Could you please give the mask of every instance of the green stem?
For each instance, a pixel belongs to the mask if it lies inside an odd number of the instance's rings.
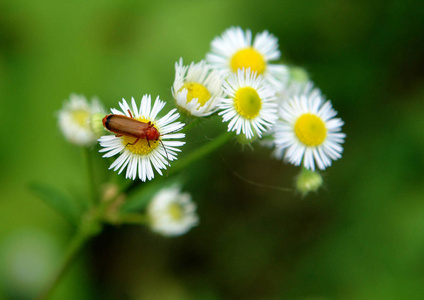
[[[198,117],[188,122],[187,121],[186,119],[186,125],[178,132],[185,133],[189,131],[194,127],[201,123],[204,119],[205,118],[200,118]]]
[[[234,136],[232,133],[224,132],[224,133],[202,146],[196,149],[183,158],[178,160],[174,163],[172,163],[172,167],[169,170],[169,174],[171,175],[178,172],[183,169],[187,167],[192,163],[211,153],[223,145]],[[127,192],[133,189],[141,183],[136,180],[134,181],[130,180],[126,180],[120,187],[120,192],[123,193]]]
[[[206,143],[202,146],[195,149],[186,156],[172,163],[172,165],[169,170],[170,175],[177,173],[191,164],[212,152],[222,146],[235,135],[225,132],[216,138]],[[139,210],[145,206],[146,199],[141,195],[145,193],[149,195],[152,195],[158,190],[162,187],[164,182],[161,180],[156,180],[150,183],[146,183],[141,189],[138,189],[131,193],[129,199],[123,204],[121,208],[121,212],[132,211]],[[168,181],[169,184],[173,181]],[[127,194],[130,191],[126,190]],[[167,180],[164,177],[163,180]]]
[[[134,213],[126,213],[121,215],[120,214],[119,221],[120,223],[125,224],[144,225],[148,224],[149,220],[147,216],[145,215]]]
[[[48,299],[63,277],[66,272],[69,268],[72,262],[90,238],[95,235],[99,231],[95,230],[88,230],[84,228],[78,232],[73,238],[68,246],[64,260],[61,267],[58,271],[54,277],[52,281],[41,295],[36,299],[41,300]]]
[[[210,142],[198,148],[192,152],[187,156],[175,162],[175,164],[170,169],[170,173],[173,173],[177,172],[203,157],[211,153],[223,145],[235,135],[225,132]]]

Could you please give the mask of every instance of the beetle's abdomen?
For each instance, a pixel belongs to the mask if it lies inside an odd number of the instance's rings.
[[[142,122],[135,119],[131,118],[121,115],[110,114],[103,118],[103,124],[105,128],[112,132],[116,134],[133,137],[141,139],[146,139],[147,130],[152,126],[147,123]]]

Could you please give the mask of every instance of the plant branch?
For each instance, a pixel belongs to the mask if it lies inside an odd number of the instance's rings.
[[[214,151],[225,144],[227,142],[233,137],[233,134],[225,132],[208,143],[198,148],[190,153],[185,157],[181,159],[176,161],[170,170],[170,173],[175,173],[185,168],[189,165]]]
[[[101,227],[96,218],[89,214],[88,218],[83,221],[79,230],[72,239],[67,248],[64,260],[60,268],[55,275],[52,281],[37,299],[40,300],[48,299],[56,288],[59,283],[80,251],[81,251],[87,242],[101,231]]]

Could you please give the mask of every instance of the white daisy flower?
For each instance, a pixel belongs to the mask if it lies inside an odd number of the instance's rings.
[[[100,145],[104,148],[99,151],[107,153],[102,157],[111,157],[117,154],[121,154],[112,164],[109,169],[112,169],[120,174],[127,166],[126,177],[134,180],[137,176],[143,181],[150,180],[154,177],[153,167],[162,176],[161,170],[166,168],[169,162],[177,159],[177,152],[182,151],[178,148],[186,143],[175,139],[184,139],[185,134],[181,133],[172,133],[182,129],[184,124],[180,122],[174,122],[180,117],[175,108],[158,120],[157,116],[166,104],[157,97],[152,109],[150,95],[144,95],[141,101],[140,109],[139,110],[133,97],[131,100],[131,108],[127,103],[124,98],[120,104],[122,111],[112,108],[111,112],[116,115],[123,115],[144,123],[152,122],[151,124],[160,135],[158,140],[154,140],[138,139],[132,136],[120,135],[111,135],[103,136],[99,139]]]
[[[198,217],[195,211],[197,206],[191,200],[191,195],[188,193],[181,193],[180,188],[178,187],[168,187],[161,190],[155,195],[149,204],[147,210],[150,221],[150,226],[154,232],[167,236],[176,236],[181,235],[189,231],[190,229],[198,224]]]
[[[172,90],[173,97],[176,101],[178,106],[194,116],[201,117],[207,116],[215,112],[218,108],[218,98],[222,96],[222,80],[218,71],[213,69],[203,61],[197,64],[191,63],[190,66],[183,66],[183,61],[182,58],[175,65],[176,74]]]
[[[277,119],[277,105],[275,102],[275,90],[265,83],[261,75],[257,76],[255,72],[251,74],[250,69],[245,70],[241,69],[235,74],[229,77],[227,81],[223,83],[223,88],[228,98],[221,99],[220,109],[223,110],[218,114],[223,116],[223,122],[229,122],[228,131],[236,131],[237,134],[243,133],[247,139],[251,139],[255,134],[260,137],[262,133],[270,128],[274,124]]]
[[[305,168],[311,170],[315,170],[315,165],[322,170],[331,165],[331,160],[336,160],[340,158],[343,150],[341,145],[344,141],[346,135],[340,132],[341,128],[344,123],[340,118],[334,118],[337,113],[332,107],[330,101],[324,101],[320,95],[314,94],[307,96],[303,95],[297,96],[283,104],[279,119],[274,127],[274,142],[281,156],[294,165],[299,166],[302,162]]]
[[[296,96],[298,97],[302,95],[309,97],[321,97],[322,93],[320,89],[314,86],[313,82],[309,80],[301,81],[291,78],[276,94],[279,113],[281,116],[282,104]],[[278,159],[282,159],[284,152],[284,147],[279,146],[275,146],[274,140],[264,138],[260,143],[264,146],[270,148],[274,148],[272,154],[272,155]],[[264,136],[271,137],[275,132],[275,127],[271,128],[273,129],[267,131]]]
[[[280,52],[278,49],[278,39],[267,31],[265,31],[256,35],[252,45],[252,34],[250,30],[243,31],[240,27],[231,27],[224,32],[221,36],[214,39],[211,44],[211,52],[207,54],[206,59],[210,65],[222,71],[228,77],[231,73],[235,73],[240,69],[250,69],[259,75],[263,75],[266,81],[275,87],[279,87],[288,79],[289,75],[288,68],[283,65],[274,65],[269,62],[280,59]]]
[[[68,141],[79,146],[88,146],[92,145],[97,141],[97,137],[94,133],[90,124],[90,119],[93,114],[98,113],[104,113],[104,109],[103,107],[97,98],[92,98],[91,105],[83,95],[71,94],[69,101],[64,103],[63,108],[58,113],[58,118],[59,126],[63,134]]]
[[[296,96],[298,97],[302,95],[309,97],[310,96],[322,96],[321,89],[314,87],[314,83],[311,81],[299,82],[301,81],[290,80],[283,88],[276,92],[277,101],[276,102],[278,106],[278,110],[281,111],[283,103],[291,99]],[[275,147],[272,155],[278,159],[281,159],[283,155],[284,149],[280,147]],[[273,140],[268,139],[264,139],[260,141],[262,145],[269,148],[273,148],[275,146]],[[275,126],[263,134],[266,136],[271,136],[275,131]],[[278,113],[281,114],[281,112]]]

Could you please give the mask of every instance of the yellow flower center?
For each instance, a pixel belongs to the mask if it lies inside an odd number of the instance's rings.
[[[246,69],[250,67],[252,72],[256,71],[258,75],[263,74],[266,68],[266,63],[263,55],[251,47],[240,50],[234,54],[230,61],[230,65],[233,72],[237,72],[238,69],[242,69],[243,67]]]
[[[160,143],[159,141],[149,140],[149,142],[148,143],[146,139],[139,139],[134,145],[134,142],[138,139],[133,137],[127,136],[122,136],[121,138],[122,144],[126,146],[126,148],[132,152],[132,153],[142,155],[146,155],[153,151],[154,149],[158,147]],[[140,117],[138,118],[134,118],[140,121],[146,123],[150,122],[148,121],[150,120]]]
[[[181,92],[183,89],[187,89],[188,93],[187,94],[187,104],[195,98],[199,99],[198,100],[198,104],[199,102],[202,107],[211,97],[211,95],[207,88],[203,85],[196,82],[186,82],[180,90]]]
[[[235,108],[239,115],[240,115],[247,119],[253,119],[259,115],[260,110],[262,106],[262,101],[257,92],[254,88],[250,87],[245,87],[237,90],[234,98],[234,102]]]
[[[81,127],[88,127],[88,120],[90,116],[90,114],[88,111],[84,110],[76,110],[72,112],[72,117],[75,123],[76,123]]]
[[[322,119],[317,116],[313,114],[304,114],[298,118],[294,126],[295,133],[299,140],[304,144],[308,146],[317,146],[322,144],[325,139],[327,135],[327,130],[325,124]]]
[[[168,212],[170,216],[174,221],[178,221],[181,220],[184,215],[183,209],[179,203],[174,203],[176,202],[169,204],[168,208]]]

